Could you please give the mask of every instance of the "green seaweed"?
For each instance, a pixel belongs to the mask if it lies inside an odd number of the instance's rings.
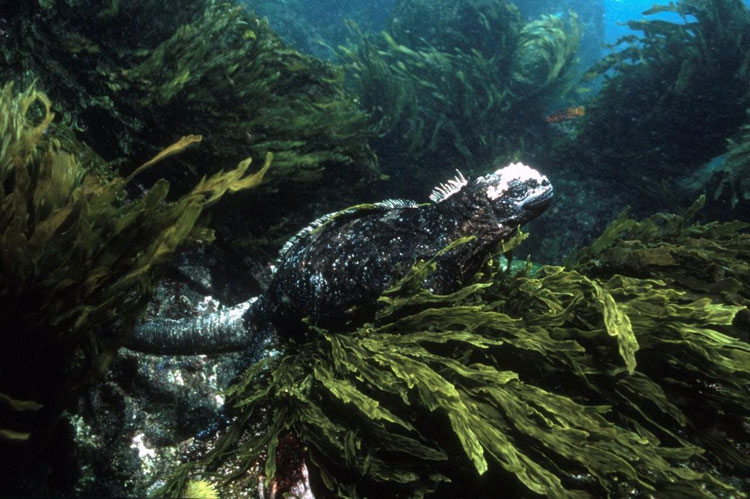
[[[225,157],[247,151],[262,157],[268,152],[274,152],[276,174],[289,181],[319,178],[326,164],[354,164],[365,174],[368,166],[374,169],[374,160],[363,139],[365,117],[335,84],[340,75],[323,64],[283,47],[264,22],[253,17],[242,6],[210,5],[193,23],[182,26],[135,67],[125,72],[125,79],[137,92],[139,105],[144,109],[176,110],[184,115],[183,125],[199,134],[222,130],[212,142],[212,149]],[[237,116],[236,120],[227,120],[227,116]],[[217,118],[222,119],[221,126],[217,126]]]
[[[379,139],[373,143],[385,172],[398,177],[397,190],[412,185],[412,191],[433,183],[436,176],[449,176],[456,167],[472,173],[483,169],[494,160],[508,161],[523,152],[525,141],[531,141],[535,128],[528,123],[539,123],[545,97],[565,89],[581,34],[580,25],[574,13],[567,23],[558,17],[546,16],[523,26],[518,11],[513,4],[504,0],[440,2],[402,0],[394,9],[389,30],[378,35],[358,34],[359,43],[338,49],[348,69],[353,90],[378,124]],[[403,169],[404,164],[413,165],[411,169]]]
[[[675,22],[650,19],[628,22],[629,27],[642,34],[624,37],[611,47],[612,52],[586,74],[583,79],[603,78],[603,88],[587,107],[575,140],[568,141],[551,151],[548,160],[575,175],[593,174],[624,186],[629,203],[641,213],[651,213],[671,206],[688,204],[697,193],[690,192],[687,200],[680,194],[686,191],[678,182],[694,173],[724,151],[726,138],[734,135],[745,121],[750,98],[747,88],[750,75],[750,10],[741,0],[684,0],[646,10],[645,16],[665,11],[679,14],[681,20]]]
[[[601,237],[577,256],[578,263],[567,262],[588,274],[608,276],[619,274],[659,279],[696,298],[706,296],[718,301],[745,306],[750,305],[750,264],[750,236],[746,233],[750,224],[740,221],[714,222],[703,225],[697,224],[693,218],[705,202],[705,196],[701,196],[683,215],[655,215],[640,221],[630,218],[626,210],[607,228]]]
[[[544,15],[540,19],[527,23],[521,30],[517,44],[514,62],[513,76],[515,83],[528,91],[537,93],[550,92],[548,87],[553,86],[557,95],[564,95],[565,89],[561,88],[566,82],[569,86],[573,81],[566,80],[565,76],[577,51],[582,34],[582,27],[575,12],[571,11],[568,24],[559,16]]]
[[[469,53],[476,49],[487,58],[496,57],[501,65],[509,64],[512,59],[522,18],[518,9],[512,2],[492,0],[457,1],[451,0],[437,0],[433,2],[426,2],[422,0],[398,0],[392,12],[388,30],[400,44],[414,48],[422,48],[431,47],[443,53],[451,53],[456,49],[461,52]]]
[[[36,411],[40,410],[43,406],[35,401],[29,400],[16,400],[0,392],[0,401],[10,408],[10,410],[17,412]],[[25,432],[20,432],[7,428],[0,427],[0,440],[19,441],[23,441],[27,440],[31,437],[31,433]]]
[[[735,139],[728,139],[726,152],[724,156],[725,162],[712,176],[705,185],[705,189],[709,194],[709,203],[719,206],[725,205],[724,211],[741,218],[743,213],[746,213],[750,202],[750,152],[750,124],[746,124],[740,130]]]
[[[189,192],[172,202],[165,201],[170,183],[158,180],[142,197],[127,200],[126,189],[133,177],[160,161],[201,140],[201,136],[186,136],[135,170],[130,176],[104,178],[83,168],[82,163],[101,164],[101,158],[78,159],[78,154],[92,154],[86,147],[74,152],[65,151],[50,127],[54,117],[49,99],[33,86],[15,96],[12,84],[6,84],[0,92],[0,295],[2,299],[4,328],[0,337],[0,399],[10,403],[10,414],[3,410],[1,426],[4,438],[35,437],[34,446],[45,445],[57,431],[57,418],[76,392],[103,372],[148,300],[156,268],[184,241],[192,239],[212,240],[212,231],[196,225],[201,212],[228,192],[257,186],[270,166],[271,155],[258,173],[247,175],[250,159],[241,162],[236,169],[204,178]]]
[[[480,496],[500,489],[511,495],[541,494],[562,497],[638,495],[681,496],[742,495],[739,479],[750,466],[750,458],[740,450],[750,442],[746,419],[750,409],[750,345],[731,333],[748,306],[675,277],[695,271],[688,261],[665,270],[658,265],[644,275],[644,267],[606,266],[615,250],[628,251],[641,236],[646,247],[679,243],[683,253],[705,256],[707,250],[740,276],[746,276],[747,231],[736,224],[692,225],[697,205],[684,216],[661,215],[639,222],[621,216],[596,244],[582,252],[573,269],[545,266],[532,276],[530,263],[520,272],[498,272],[492,262],[468,284],[451,295],[436,295],[421,287],[435,263],[418,261],[409,274],[382,295],[374,321],[337,334],[309,325],[306,342],[283,344],[279,352],[248,368],[227,394],[234,422],[210,443],[202,458],[182,464],[157,494],[178,495],[191,476],[209,476],[232,495],[260,483],[275,490],[299,477],[303,463],[331,495],[346,497],[430,494]],[[281,442],[298,441],[296,465],[289,467]],[[750,288],[744,281],[741,295]]]
[[[233,166],[248,156],[261,163],[268,152],[274,154],[274,168],[268,174],[268,181],[254,193],[217,210],[216,223],[226,237],[218,243],[250,233],[285,240],[309,219],[310,200],[332,204],[351,197],[353,192],[378,178],[377,159],[367,142],[373,134],[367,115],[359,108],[354,97],[344,92],[342,70],[286,47],[266,23],[238,3],[216,0],[100,2],[95,0],[51,0],[44,3],[1,0],[3,43],[0,49],[0,81],[17,81],[24,87],[36,79],[56,103],[62,119],[94,152],[106,160],[110,172],[118,167],[125,176],[133,163],[143,162],[183,135],[198,134],[206,138],[203,145],[162,164],[159,175],[147,171],[135,181],[148,186],[162,176],[169,178],[175,192],[185,193],[203,176]]]

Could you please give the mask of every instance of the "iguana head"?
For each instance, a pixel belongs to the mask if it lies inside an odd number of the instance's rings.
[[[517,226],[534,219],[546,209],[552,200],[553,188],[547,177],[530,167],[521,163],[513,163],[469,182],[460,172],[457,177],[437,187],[429,198],[439,204],[449,199],[451,204],[457,204],[474,213],[481,212],[492,217],[498,223],[508,226]]]

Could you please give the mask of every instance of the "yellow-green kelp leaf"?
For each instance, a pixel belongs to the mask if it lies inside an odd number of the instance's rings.
[[[4,428],[0,428],[0,440],[13,441],[19,442],[28,440],[32,433],[24,432],[20,432]]]
[[[327,390],[333,395],[345,403],[350,403],[373,419],[381,419],[398,424],[407,429],[414,429],[411,425],[394,415],[386,409],[376,400],[359,391],[354,384],[343,379],[335,379],[331,372],[326,370],[323,366],[319,365],[314,368],[313,373],[316,379],[320,381]]]
[[[248,174],[249,160],[243,161],[235,170],[215,174],[175,201],[168,201],[169,182],[160,179],[142,196],[128,200],[127,183],[138,173],[200,141],[200,136],[190,135],[169,146],[125,178],[115,175],[104,177],[84,166],[104,163],[88,147],[66,151],[60,138],[72,133],[63,125],[50,126],[54,117],[49,99],[33,86],[17,94],[10,83],[0,89],[0,278],[0,300],[3,304],[4,327],[0,336],[0,392],[34,400],[46,408],[62,407],[59,399],[102,373],[149,298],[156,267],[165,261],[181,243],[196,237],[211,237],[205,228],[195,228],[202,211],[226,193],[257,186],[270,166],[270,154],[260,172]],[[43,426],[33,431],[55,432],[46,419]],[[25,406],[4,397],[15,408]]]
[[[219,494],[215,485],[205,480],[190,480],[188,483],[183,492],[182,497],[189,499],[219,499]]]
[[[624,361],[629,372],[633,372],[636,367],[636,363],[635,354],[638,349],[638,343],[632,329],[630,320],[626,314],[620,309],[610,293],[595,282],[591,281],[597,299],[602,305],[604,324],[608,333],[617,338],[620,354]]]
[[[35,401],[27,400],[18,400],[8,396],[5,394],[0,392],[0,403],[4,404],[10,407],[11,410],[18,412],[25,412],[29,411],[34,412],[40,410],[43,406]],[[19,441],[24,441],[29,439],[32,433],[16,431],[8,428],[0,427],[0,440]]]
[[[43,406],[35,401],[29,400],[18,400],[8,396],[4,393],[0,393],[0,402],[9,406],[12,410],[17,411],[36,411],[42,408]]]
[[[394,177],[422,184],[434,181],[435,176],[451,175],[446,165],[459,165],[473,175],[494,161],[517,161],[531,138],[516,126],[519,113],[542,114],[546,95],[558,95],[569,87],[582,25],[572,12],[567,23],[559,16],[549,16],[523,24],[520,13],[512,2],[496,0],[478,2],[471,0],[411,0],[397,2],[387,32],[368,35],[352,27],[357,36],[348,46],[339,48],[340,58],[346,62],[359,103],[372,114],[378,135],[386,139],[375,143],[380,148],[384,171]],[[405,161],[414,166],[406,172],[398,166]],[[396,161],[392,151],[399,151]]]
[[[341,497],[426,496],[486,496],[501,490],[511,496],[538,494],[553,497],[601,497],[634,494],[681,497],[741,496],[740,484],[750,460],[738,450],[750,444],[746,418],[750,411],[750,345],[733,334],[736,321],[747,308],[710,290],[682,285],[670,276],[696,270],[651,263],[665,278],[644,278],[640,271],[596,274],[579,261],[579,270],[545,266],[535,272],[500,272],[491,263],[451,295],[435,295],[423,286],[435,268],[434,261],[422,261],[381,297],[380,306],[372,321],[335,332],[308,324],[304,342],[282,344],[279,351],[249,368],[226,394],[236,420],[199,461],[182,465],[159,493],[174,495],[189,474],[216,469],[235,470],[224,477],[229,491],[240,475],[256,469],[284,475],[275,462],[281,440],[291,437],[305,446],[301,453],[328,493]],[[709,248],[738,281],[746,283],[738,256],[746,252],[744,235],[714,226],[699,228],[668,217],[671,232],[666,237],[659,224],[627,222],[627,231],[639,230],[644,242],[667,245],[676,234],[691,233],[680,241],[683,253]],[[627,234],[613,230],[595,257],[604,263],[613,246],[628,251],[635,243],[618,244]],[[710,234],[723,241],[714,248],[696,236]]]
[[[125,181],[128,182],[133,178],[156,163],[166,158],[182,151],[190,145],[201,141],[203,136],[197,135],[189,135],[183,137],[175,143],[159,152],[159,153],[142,165],[137,168],[127,177]]]

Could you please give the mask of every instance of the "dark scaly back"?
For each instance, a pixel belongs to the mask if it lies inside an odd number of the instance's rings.
[[[265,295],[268,302],[273,309],[274,325],[281,334],[294,336],[301,319],[309,316],[314,323],[329,326],[346,322],[360,316],[377,297],[393,280],[392,275],[402,275],[413,262],[414,228],[419,226],[424,208],[411,201],[391,200],[371,205],[363,205],[322,217],[314,222],[289,241],[281,251],[273,279]]]
[[[318,219],[292,239],[282,249],[275,274],[266,293],[245,303],[196,318],[147,320],[137,324],[126,347],[150,353],[167,354],[211,353],[246,349],[254,355],[259,355],[277,340],[274,330],[282,337],[296,337],[303,331],[302,320],[308,318],[314,323],[332,329],[344,329],[352,321],[372,318],[379,295],[404,275],[417,260],[435,258],[437,269],[424,284],[436,293],[446,293],[454,290],[477,271],[488,256],[521,225],[542,213],[552,199],[552,187],[546,177],[519,162],[469,182],[461,175],[436,188],[430,198],[434,203],[421,205],[408,201],[392,201],[354,207]],[[448,251],[440,252],[455,240],[472,235],[471,240]]]
[[[431,198],[435,203],[420,205],[407,201],[388,201],[371,205],[364,205],[323,217],[299,233],[282,249],[274,277],[265,296],[274,325],[281,336],[296,336],[301,329],[300,321],[307,317],[314,323],[329,328],[342,328],[352,321],[372,317],[378,296],[407,272],[416,261],[435,257],[441,250],[460,237],[474,236],[473,240],[439,256],[436,260],[438,269],[425,284],[438,294],[453,291],[467,278],[472,276],[496,247],[511,236],[519,225],[539,215],[549,203],[553,192],[549,181],[533,169],[517,163],[469,182],[461,175],[435,189]]]

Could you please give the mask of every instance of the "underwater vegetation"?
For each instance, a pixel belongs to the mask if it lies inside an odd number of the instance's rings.
[[[268,25],[240,5],[215,0],[99,2],[94,0],[55,0],[24,2],[0,0],[0,54],[0,76],[4,81],[17,80],[23,87],[37,80],[59,107],[61,116],[91,148],[114,168],[127,169],[133,162],[144,161],[183,135],[198,134],[204,137],[203,146],[164,163],[159,171],[170,178],[174,190],[185,193],[204,175],[233,166],[248,156],[261,163],[269,151],[276,157],[266,184],[251,195],[251,202],[217,206],[217,222],[227,221],[220,231],[228,237],[253,231],[274,240],[288,237],[309,218],[294,220],[295,213],[307,211],[310,198],[341,198],[377,177],[377,161],[367,142],[372,135],[366,114],[358,108],[353,97],[343,92],[343,73],[335,67],[286,47]],[[148,185],[159,177],[147,171],[135,183]]]
[[[0,281],[4,323],[0,339],[0,447],[2,484],[46,493],[46,483],[27,486],[31,480],[74,480],[73,458],[52,456],[72,438],[58,421],[72,399],[101,374],[150,295],[157,272],[184,242],[212,240],[201,213],[229,191],[254,187],[243,203],[211,207],[222,244],[253,226],[245,244],[273,246],[301,218],[346,199],[377,176],[370,137],[389,172],[410,196],[457,166],[474,173],[495,158],[548,150],[545,144],[532,144],[550,101],[568,90],[581,27],[575,17],[543,16],[525,23],[512,3],[499,0],[399,1],[386,34],[361,36],[357,45],[341,49],[360,102],[343,90],[343,71],[286,48],[262,20],[234,5],[205,0],[180,1],[0,0],[0,80],[16,81],[0,92]],[[158,493],[175,496],[234,496],[265,489],[278,496],[307,479],[320,496],[530,495],[571,496],[740,496],[750,488],[750,311],[750,234],[746,222],[695,224],[703,198],[682,215],[656,215],[639,221],[624,213],[564,267],[530,265],[508,272],[491,260],[466,286],[447,296],[421,288],[435,262],[417,262],[409,275],[382,295],[374,321],[333,332],[307,324],[301,334],[244,371],[227,394],[230,423],[188,455]],[[709,188],[707,199],[725,200],[739,213],[747,197],[747,9],[736,1],[685,1],[651,9],[681,11],[687,23],[638,22],[644,37],[622,41],[626,49],[609,57],[590,74],[606,78],[601,96],[588,106],[574,140],[549,151],[548,165],[624,181],[644,200],[635,211],[648,209],[663,192],[655,179],[682,176],[728,147],[725,165]],[[274,152],[273,167],[248,176],[249,156],[257,162]],[[61,110],[53,122],[50,99],[34,88],[45,88]],[[580,233],[582,214],[572,212],[567,223]],[[234,278],[250,279],[234,259]],[[544,238],[562,240],[557,225]],[[378,121],[374,131],[360,104]],[[503,248],[509,252],[523,240],[523,234]],[[233,170],[198,180],[229,165]],[[154,181],[167,170],[171,181]]]
[[[470,284],[449,295],[436,295],[421,286],[435,262],[419,261],[402,281],[383,293],[375,321],[338,334],[309,325],[305,342],[283,344],[279,351],[250,367],[228,391],[232,423],[178,469],[158,493],[178,497],[190,479],[208,480],[232,495],[262,483],[281,494],[309,474],[314,493],[344,497],[442,494],[468,496],[543,494],[558,497],[591,497],[654,494],[663,497],[741,495],[750,478],[750,346],[747,341],[750,245],[749,225],[739,222],[696,224],[692,220],[703,199],[682,215],[657,215],[639,222],[623,214],[567,268],[549,266],[512,272],[501,270],[491,260]],[[525,239],[522,233],[503,248],[508,251]]]
[[[233,170],[201,179],[190,192],[171,202],[166,200],[170,184],[165,180],[157,181],[142,197],[127,199],[126,188],[133,178],[165,158],[201,141],[201,136],[186,136],[125,176],[102,177],[81,165],[102,163],[85,145],[67,151],[56,135],[62,136],[69,147],[73,144],[63,126],[52,127],[53,115],[49,98],[33,86],[16,95],[12,84],[5,84],[0,92],[0,298],[3,308],[3,327],[0,339],[0,441],[2,445],[3,471],[4,483],[17,485],[19,494],[36,475],[29,470],[42,469],[50,447],[60,439],[58,418],[79,390],[102,374],[148,300],[157,267],[173,254],[178,246],[188,240],[212,240],[213,232],[196,224],[203,210],[227,193],[257,186],[270,166],[270,156],[258,173],[247,175],[251,160],[244,160]]]
[[[573,11],[579,16],[579,20],[582,25],[582,34],[577,53],[576,71],[580,72],[582,68],[587,68],[600,60],[602,46],[605,35],[605,0],[514,0],[514,4],[519,8],[524,19],[528,20],[538,18],[544,14],[562,16],[569,11]]]
[[[268,151],[275,153],[277,175],[297,179],[319,175],[326,164],[351,163],[365,170],[375,162],[363,139],[364,117],[336,83],[341,77],[328,65],[285,48],[266,24],[240,6],[204,0],[175,3],[144,0],[129,3],[55,0],[39,4],[2,2],[6,28],[3,70],[23,74],[24,79],[38,78],[65,111],[76,128],[87,130],[87,139],[107,160],[151,154],[167,137],[188,130],[211,138],[205,148],[217,164],[252,156],[263,158]],[[102,119],[109,126],[99,127]]]
[[[374,35],[360,34],[360,42],[338,49],[351,77],[351,85],[361,104],[377,123],[378,139],[373,142],[384,172],[399,177],[394,188],[420,192],[433,183],[422,176],[429,174],[430,178],[446,176],[457,167],[471,173],[497,159],[503,164],[522,152],[537,123],[546,96],[563,91],[569,82],[569,73],[581,35],[581,27],[573,13],[567,21],[557,16],[543,16],[524,25],[517,7],[505,0],[446,1],[401,0],[396,5],[387,31]]]
[[[692,297],[705,296],[715,300],[743,306],[750,306],[750,265],[747,260],[748,242],[747,230],[750,225],[743,221],[713,222],[702,225],[692,224],[693,219],[706,203],[706,197],[702,196],[681,216],[657,214],[639,222],[629,217],[627,210],[614,220],[599,239],[578,254],[575,267],[589,274],[600,275],[624,274],[661,279]],[[747,330],[735,329],[733,334],[748,339]]]
[[[642,35],[625,36],[612,48],[612,52],[590,70],[584,78],[604,77],[603,88],[587,107],[586,116],[576,137],[554,150],[549,159],[563,170],[572,166],[585,174],[594,174],[625,186],[634,210],[649,213],[675,203],[688,205],[696,193],[687,193],[688,200],[675,184],[723,152],[726,138],[735,135],[747,118],[746,111],[750,103],[747,83],[750,79],[750,9],[740,0],[685,0],[651,8],[644,15],[673,11],[682,17],[682,22],[655,20],[632,21],[627,24]]]
[[[709,195],[709,203],[719,214],[724,215],[728,213],[736,218],[741,218],[750,212],[750,124],[745,124],[734,139],[729,139],[723,163],[721,167],[706,184],[705,188]]]
[[[335,56],[335,46],[346,44],[350,34],[345,21],[350,20],[356,22],[358,26],[367,31],[381,31],[386,25],[391,11],[397,0],[370,0],[366,2],[341,2],[337,0],[321,0],[313,2],[302,0],[285,0],[281,2],[270,2],[262,0],[242,0],[242,3],[248,6],[261,17],[267,18],[275,32],[288,43],[301,52],[325,59],[330,59]]]

